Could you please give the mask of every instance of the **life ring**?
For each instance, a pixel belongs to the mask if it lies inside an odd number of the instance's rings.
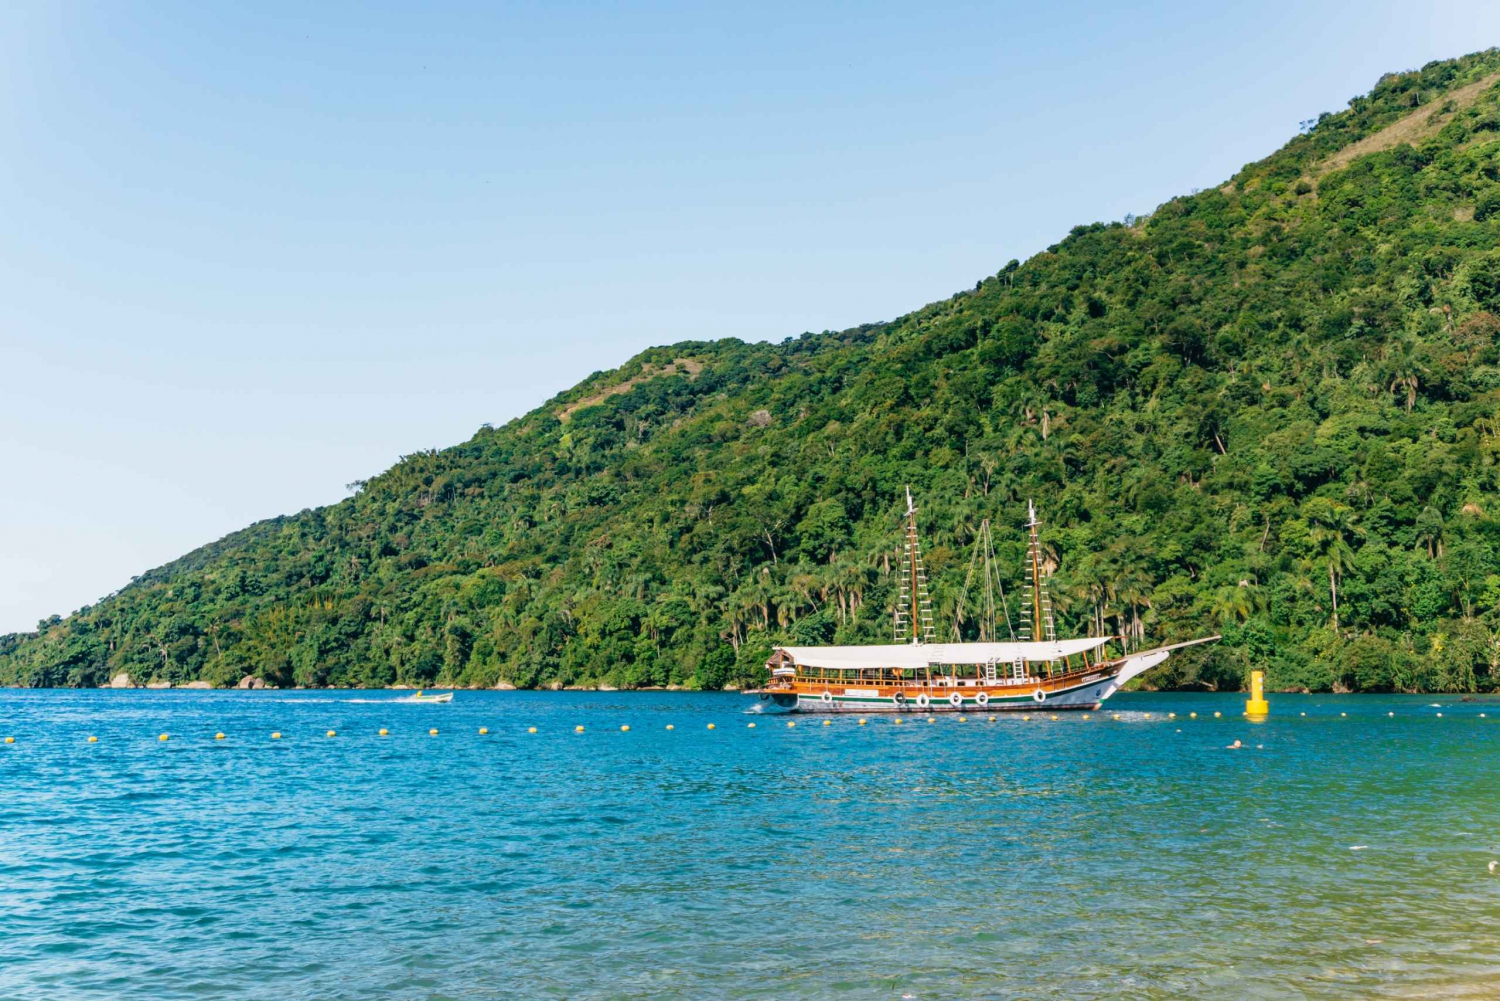
[[[1033,700],[1038,703],[1043,703],[1046,699],[1046,693],[1041,688],[1037,688],[1032,695]]]
[[[906,704],[906,695],[902,692],[898,691],[893,696],[893,702],[898,709]]]
[[[926,709],[930,703],[930,699],[927,693],[924,692],[917,695],[915,700],[916,706],[920,709]]]
[[[819,696],[824,705],[831,705],[834,701],[831,692],[825,691]]]
[[[962,693],[956,691],[951,693],[948,699],[949,703],[955,708],[960,708],[964,702]]]
[[[989,693],[980,690],[975,697],[975,702],[982,707],[987,705],[989,701]]]

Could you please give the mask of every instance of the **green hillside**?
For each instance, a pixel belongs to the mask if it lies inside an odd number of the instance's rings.
[[[947,299],[890,322],[754,345],[728,340],[654,348],[500,428],[485,427],[460,446],[406,457],[339,504],[257,524],[144,575],[89,609],[0,640],[0,682],[28,685],[99,685],[115,674],[231,685],[250,673],[280,685],[721,685],[753,680],[771,641],[876,642],[888,639],[903,485],[917,493],[942,631],[949,630],[978,522],[994,518],[1003,560],[1019,574],[1026,498],[1034,497],[1043,516],[1063,634],[1103,627],[1152,644],[1223,630],[1226,642],[1174,657],[1147,682],[1237,688],[1250,665],[1267,667],[1273,688],[1469,691],[1500,687],[1500,418],[1500,49],[1391,76],[1218,188],[1171,200],[1146,218],[1077,227],[1058,244]]]

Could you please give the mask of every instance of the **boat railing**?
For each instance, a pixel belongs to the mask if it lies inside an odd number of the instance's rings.
[[[981,679],[965,679],[934,678],[931,682],[921,679],[856,679],[824,678],[802,675],[792,678],[775,678],[768,684],[767,688],[791,690],[798,684],[809,686],[829,686],[858,689],[867,688],[910,690],[960,690],[968,688],[1008,688],[1062,681],[1088,672],[1081,669],[1057,674],[1050,677],[1042,676],[1003,677],[994,682],[988,682]]]

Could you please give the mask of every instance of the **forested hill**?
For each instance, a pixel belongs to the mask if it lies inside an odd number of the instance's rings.
[[[248,674],[286,685],[579,685],[720,687],[754,678],[771,642],[880,642],[889,638],[903,485],[918,496],[940,631],[949,632],[978,524],[994,518],[1002,563],[1019,574],[1025,499],[1034,497],[1043,516],[1063,634],[1103,627],[1144,643],[1224,631],[1225,643],[1173,658],[1148,681],[1237,688],[1248,666],[1267,666],[1274,687],[1468,691],[1500,686],[1500,497],[1496,494],[1500,431],[1500,50],[1390,76],[1220,187],[1171,200],[1146,218],[1077,227],[1055,247],[896,321],[770,343],[696,342],[650,350],[516,420],[446,450],[408,456],[339,504],[255,525],[149,573],[92,607],[0,640],[0,681],[30,685],[100,685],[113,675],[233,685]]]

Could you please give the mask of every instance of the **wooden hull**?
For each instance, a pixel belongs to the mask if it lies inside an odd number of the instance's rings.
[[[770,686],[756,693],[778,710],[807,713],[905,713],[909,714],[1080,711],[1095,710],[1131,678],[1166,659],[1166,652],[1119,660],[1090,671],[1048,679],[1032,679],[1023,684],[879,687],[865,687],[801,678]]]

